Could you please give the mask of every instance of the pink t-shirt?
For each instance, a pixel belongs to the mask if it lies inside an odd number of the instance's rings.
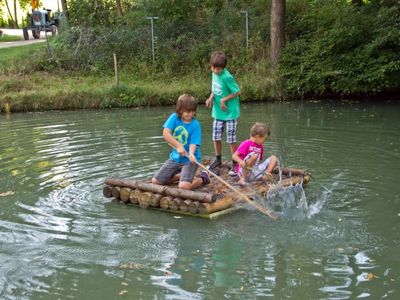
[[[243,141],[239,146],[236,151],[237,151],[239,157],[243,160],[248,154],[252,153],[256,153],[260,154],[260,162],[263,158],[263,154],[264,152],[263,145],[256,144],[256,143],[248,139],[248,140]],[[239,169],[239,165],[237,163],[236,167],[236,171],[237,173]]]

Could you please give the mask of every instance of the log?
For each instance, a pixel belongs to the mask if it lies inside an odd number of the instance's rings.
[[[132,188],[164,195],[186,199],[196,200],[197,201],[211,203],[216,201],[217,195],[213,193],[208,193],[197,191],[188,190],[170,187],[162,185],[158,185],[150,183],[142,182],[133,180],[109,178],[105,180],[106,185],[117,186],[122,186]]]
[[[198,212],[198,210],[200,203],[199,201],[193,201],[189,204],[188,209],[188,211],[193,214],[197,214]]]
[[[160,199],[160,208],[165,209],[169,209],[170,203],[170,202],[172,199],[172,197],[170,196],[165,196]]]
[[[103,189],[103,196],[107,198],[111,198],[112,196],[112,187],[108,186],[105,186]]]
[[[122,189],[121,187],[120,194],[120,198],[122,201],[127,202],[129,201],[129,197],[130,195],[131,189],[127,187],[123,187]]]
[[[279,184],[285,187],[289,186],[303,183],[307,183],[309,180],[309,176],[305,176],[304,178],[299,176],[295,176],[290,178],[284,179],[277,184]]]
[[[118,186],[113,186],[111,190],[112,192],[112,196],[117,199],[120,199],[120,189],[122,189]]]
[[[173,198],[170,203],[170,206],[169,206],[171,210],[175,210],[175,211],[179,210],[179,206],[182,201],[183,203],[183,199],[179,198]]]
[[[150,198],[151,198],[153,194],[150,192],[142,192],[139,199],[139,203],[140,207],[144,208],[148,208],[150,204]]]
[[[140,197],[141,193],[140,190],[135,189],[130,192],[129,197],[130,202],[134,204],[138,204],[139,202]]]
[[[151,207],[159,207],[160,205],[160,200],[162,197],[162,195],[158,194],[153,194],[150,199],[149,202]]]
[[[305,171],[301,169],[295,168],[284,168],[282,169],[282,173],[283,175],[292,176],[303,176],[305,175]],[[277,168],[275,168],[273,172],[277,174],[279,174],[279,169]]]
[[[182,201],[179,206],[179,210],[183,212],[187,212],[188,211],[188,207],[192,201],[188,199],[183,201]]]
[[[224,210],[231,207],[233,203],[233,201],[232,197],[225,197],[223,198],[218,200],[214,203],[200,203],[199,207],[198,208],[198,213],[201,214],[208,214],[223,210]]]

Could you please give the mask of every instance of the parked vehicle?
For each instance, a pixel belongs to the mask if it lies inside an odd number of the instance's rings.
[[[31,11],[33,12],[29,16],[29,22],[30,22],[29,26],[23,28],[23,35],[25,40],[29,40],[29,30],[31,31],[34,39],[40,39],[40,32],[51,32],[53,36],[56,34],[59,22],[60,16],[61,18],[61,13],[57,12],[54,14],[52,14],[50,9],[39,9]]]

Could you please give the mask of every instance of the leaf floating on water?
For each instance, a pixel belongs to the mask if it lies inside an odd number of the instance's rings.
[[[368,273],[367,275],[367,279],[369,280],[378,279],[376,278],[380,278],[372,273]]]
[[[14,195],[16,193],[12,191],[8,191],[6,192],[0,193],[0,197],[5,197],[10,195]]]

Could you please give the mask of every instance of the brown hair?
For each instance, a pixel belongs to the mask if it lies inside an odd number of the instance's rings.
[[[220,51],[215,51],[217,52],[212,53],[210,60],[210,64],[214,67],[218,67],[225,68],[227,64],[227,58],[224,52]]]
[[[253,137],[257,136],[257,135],[261,137],[268,136],[271,134],[269,127],[264,123],[258,122],[257,122],[253,124],[250,130],[250,136]]]
[[[183,94],[178,98],[176,106],[176,112],[180,118],[184,111],[192,111],[196,112],[197,107],[197,103],[196,99],[192,96],[188,94]]]

